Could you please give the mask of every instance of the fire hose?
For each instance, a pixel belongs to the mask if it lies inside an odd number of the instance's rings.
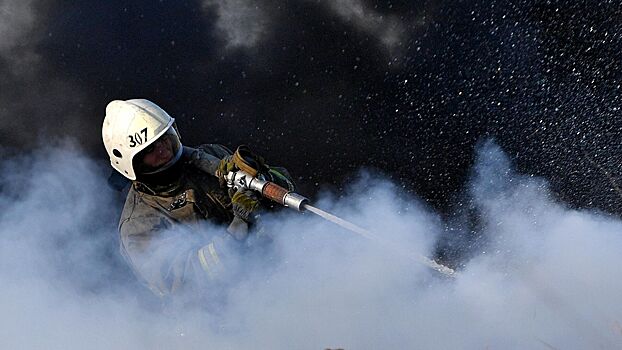
[[[229,172],[225,177],[227,181],[227,186],[236,190],[241,189],[249,189],[261,194],[264,197],[282,205],[296,210],[301,212],[307,210],[352,232],[360,235],[384,247],[400,253],[423,264],[448,277],[456,277],[456,272],[452,269],[439,263],[434,260],[420,254],[413,255],[404,253],[395,247],[389,245],[372,232],[320,209],[310,205],[308,198],[294,192],[288,190],[272,182],[253,176],[242,170]]]

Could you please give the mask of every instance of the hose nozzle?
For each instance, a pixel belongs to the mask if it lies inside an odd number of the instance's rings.
[[[227,181],[227,186],[236,190],[241,189],[249,189],[259,192],[262,196],[287,207],[293,208],[299,211],[304,210],[304,205],[308,202],[307,198],[299,194],[290,191],[272,182],[266,181],[252,176],[244,171],[240,170],[233,172],[229,172],[225,177]]]

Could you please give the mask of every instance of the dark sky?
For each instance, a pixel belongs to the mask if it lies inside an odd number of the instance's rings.
[[[106,104],[113,99],[147,98],[159,104],[177,120],[185,144],[222,143],[232,147],[245,142],[275,164],[286,166],[298,177],[302,193],[312,194],[321,188],[340,189],[360,168],[377,169],[443,212],[451,211],[462,195],[478,142],[493,137],[509,154],[521,172],[546,177],[559,197],[575,207],[593,207],[617,214],[622,213],[620,148],[622,64],[622,4],[617,1],[452,1],[296,0],[292,1],[211,0],[195,1],[32,1],[5,0],[0,3],[0,122],[0,140],[5,148],[25,149],[64,135],[76,139],[90,154],[107,162],[100,134]]]

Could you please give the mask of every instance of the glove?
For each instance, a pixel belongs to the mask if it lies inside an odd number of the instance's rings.
[[[240,145],[232,156],[228,156],[222,159],[219,163],[215,174],[218,178],[221,186],[226,186],[226,176],[229,172],[234,171],[241,170],[249,174],[250,176],[255,177],[259,174],[265,175],[269,175],[269,168],[265,163],[263,157],[259,156],[252,152],[248,146],[244,145]]]
[[[227,156],[220,160],[215,174],[219,180],[221,187],[226,186],[226,176],[229,172],[238,170],[238,169],[233,161],[233,156]]]
[[[242,189],[235,192],[231,197],[232,209],[235,216],[240,218],[246,222],[249,222],[251,219],[251,215],[259,206],[259,199],[254,192],[249,190]]]

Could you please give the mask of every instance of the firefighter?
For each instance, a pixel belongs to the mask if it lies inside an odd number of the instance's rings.
[[[120,251],[135,273],[155,294],[164,298],[179,294],[194,293],[204,294],[210,287],[224,280],[236,271],[236,261],[231,258],[249,240],[258,212],[268,205],[249,190],[232,191],[227,189],[224,176],[238,166],[231,151],[223,145],[206,144],[193,148],[182,145],[174,119],[156,104],[144,99],[134,99],[125,101],[115,100],[108,104],[102,130],[102,136],[112,167],[131,182],[119,223]],[[243,158],[244,164],[259,175],[294,191],[293,181],[285,169],[267,166],[261,157],[257,156],[242,145],[235,153]]]

